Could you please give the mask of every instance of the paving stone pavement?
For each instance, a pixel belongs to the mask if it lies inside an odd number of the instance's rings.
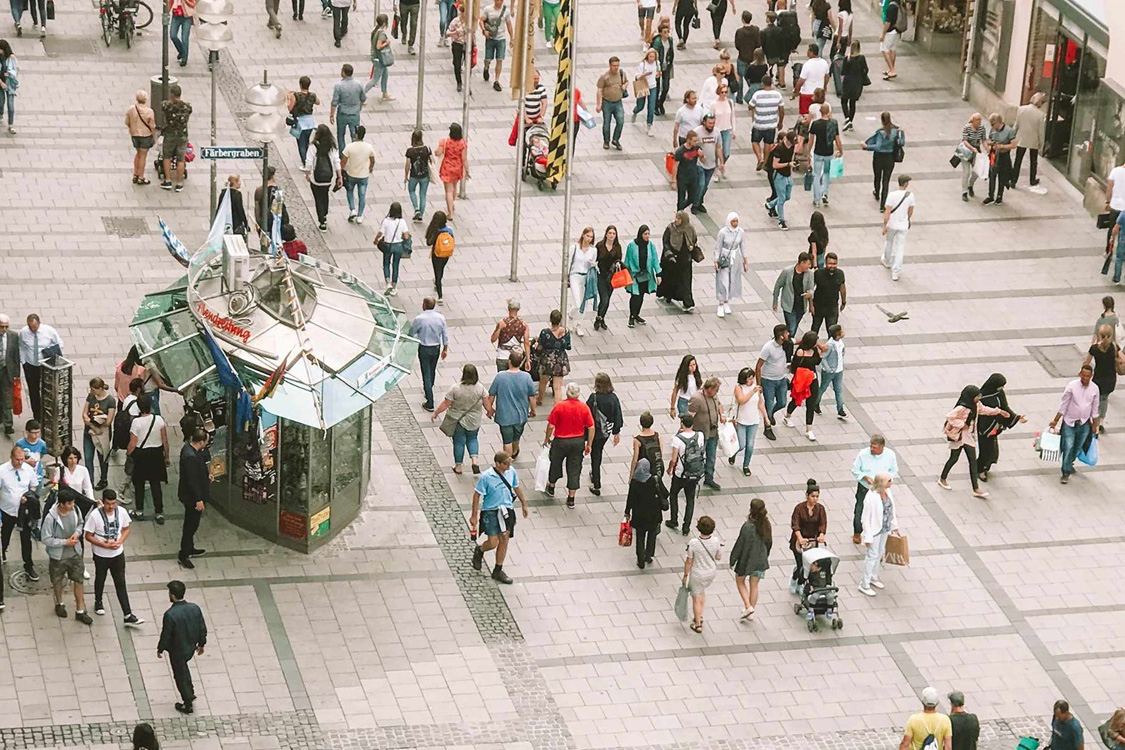
[[[844,135],[846,170],[824,211],[852,293],[841,320],[847,331],[847,424],[817,420],[817,444],[787,430],[757,446],[749,480],[719,465],[723,492],[704,494],[696,511],[716,517],[721,539],[733,540],[751,496],[765,500],[778,531],[755,622],[740,625],[734,587],[722,577],[710,591],[705,635],[689,633],[670,611],[684,540],[662,533],[654,568],[639,572],[615,540],[625,493],[628,441],[607,450],[602,497],[581,490],[575,511],[534,493],[506,566],[517,582],[502,590],[470,568],[466,521],[473,482],[451,472],[448,443],[420,408],[420,381],[413,377],[377,405],[371,485],[361,517],[332,544],[311,557],[277,549],[215,517],[207,517],[200,535],[210,552],[189,575],[174,564],[179,515],[163,527],[140,523],[130,540],[129,574],[135,610],[150,622],[138,631],[121,628],[114,609],[89,630],[52,616],[48,593],[9,594],[0,633],[0,748],[123,748],[137,719],[152,721],[168,748],[501,748],[515,750],[592,747],[871,750],[894,747],[922,686],[964,690],[982,721],[982,748],[1010,750],[1021,735],[1046,736],[1043,721],[1056,697],[1069,697],[1089,733],[1121,699],[1123,593],[1108,562],[1124,540],[1113,406],[1100,464],[1060,492],[1053,467],[1038,462],[1029,447],[1079,363],[1108,283],[1095,274],[1101,241],[1077,194],[1050,165],[1043,169],[1044,196],[1014,190],[1001,208],[959,201],[959,175],[945,164],[971,107],[960,101],[953,66],[906,47],[897,84],[876,80],[860,100],[856,131]],[[60,329],[77,364],[76,382],[108,374],[128,346],[127,325],[141,297],[179,278],[157,235],[156,216],[164,217],[191,248],[206,235],[207,165],[196,161],[183,194],[129,186],[123,111],[159,66],[159,34],[145,34],[130,51],[98,42],[97,16],[86,4],[61,4],[47,41],[10,38],[23,65],[16,136],[0,135],[0,205],[5,211],[0,307],[17,321],[33,310]],[[585,387],[600,370],[612,375],[631,431],[640,412],[652,409],[661,433],[675,429],[665,410],[674,367],[688,350],[729,389],[733,373],[752,362],[776,319],[768,301],[775,276],[803,248],[810,200],[799,188],[788,206],[792,231],[781,234],[759,209],[764,182],[751,170],[742,116],[728,181],[712,186],[698,229],[708,254],[721,217],[737,209],[750,235],[750,270],[734,315],[720,322],[712,314],[713,278],[702,263],[694,278],[699,308],[693,317],[648,301],[648,327],[626,331],[623,299],[612,300],[609,333],[575,338],[571,377]],[[562,195],[524,186],[518,282],[508,282],[513,156],[506,144],[512,103],[473,79],[468,200],[457,204],[458,249],[444,280],[453,351],[438,373],[438,393],[454,383],[465,360],[492,371],[488,334],[510,296],[536,328],[558,304]],[[402,158],[413,125],[417,59],[401,51],[390,78],[397,101],[370,105],[363,115],[378,153],[365,227],[345,222],[343,195],[333,196],[328,233],[317,233],[293,144],[286,139],[272,154],[294,223],[312,251],[377,284],[381,268],[370,241],[387,202],[403,201]],[[243,93],[265,70],[288,87],[306,73],[324,100],[344,61],[365,72],[372,7],[363,1],[341,50],[314,10],[275,41],[256,5],[237,6],[236,44],[217,69],[219,143],[245,143]],[[663,118],[650,141],[640,126],[627,124],[623,152],[602,152],[594,130],[579,137],[572,231],[615,223],[627,239],[644,222],[658,235],[673,212],[663,169],[671,118]],[[887,572],[888,589],[872,601],[853,592],[862,554],[849,543],[853,453],[878,429],[900,455],[899,514],[914,553],[911,567]],[[980,383],[994,369],[1007,374],[1012,402],[1030,421],[1005,435],[987,503],[972,498],[959,465],[952,494],[930,490],[946,453],[940,423],[964,383]],[[840,555],[844,631],[808,634],[791,612],[784,522],[809,476],[819,479],[830,518],[829,543]],[[909,134],[906,162],[919,200],[902,280],[893,284],[877,261],[881,245],[861,144],[886,108]],[[176,716],[171,675],[154,651],[166,580],[181,576],[210,619],[214,640],[196,664],[201,697],[195,717]],[[620,54],[628,72],[638,55],[630,3],[583,0],[579,21],[578,84],[590,102],[605,57]],[[423,132],[431,148],[462,111],[430,12]],[[195,47],[187,68],[172,66],[195,110],[192,141],[206,142],[209,83],[204,52]],[[678,57],[671,101],[704,79],[715,54],[698,33]],[[429,289],[429,265],[420,251],[404,264],[399,303],[411,315]],[[877,27],[867,8],[859,8],[856,33],[877,71]],[[529,483],[546,406],[529,428],[519,476]],[[500,446],[496,428],[487,423],[480,434],[484,459]],[[220,175],[239,170],[252,190],[255,163],[221,163]],[[909,310],[910,320],[890,325],[879,307]],[[539,40],[540,68],[549,87],[553,58]],[[434,185],[428,213],[443,203]]]

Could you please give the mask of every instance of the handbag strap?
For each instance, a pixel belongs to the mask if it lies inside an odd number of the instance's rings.
[[[908,197],[912,194],[908,191],[907,191],[899,202],[891,212],[892,216],[900,208]]]
[[[145,436],[138,444],[136,449],[145,449],[145,444],[150,436],[154,428],[156,419],[156,415],[151,415],[151,421],[149,429]]]
[[[517,496],[513,487],[500,472],[497,472],[497,476],[509,491],[510,494],[513,501],[517,500]]]
[[[462,419],[483,400],[484,395],[483,391],[480,396],[457,417],[454,421],[459,424]],[[452,418],[452,413],[447,410],[447,416]]]
[[[139,120],[143,123],[148,130],[151,135],[154,132],[152,127],[148,125],[139,109],[139,105],[135,104],[134,106],[137,112]]]

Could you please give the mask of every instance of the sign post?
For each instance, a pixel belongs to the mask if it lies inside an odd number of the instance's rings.
[[[265,148],[258,146],[203,146],[200,150],[201,159],[251,159],[256,160],[263,159],[265,154]]]

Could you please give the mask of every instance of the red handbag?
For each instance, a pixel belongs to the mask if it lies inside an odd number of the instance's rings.
[[[633,542],[633,531],[627,520],[623,520],[620,525],[618,539],[619,546],[626,547],[631,546]]]
[[[478,48],[474,43],[471,50],[471,68],[476,68],[478,61]]]
[[[630,272],[627,268],[622,268],[611,275],[610,286],[614,289],[619,289],[633,284],[633,279]]]
[[[666,153],[665,162],[665,166],[666,172],[670,175],[674,174],[675,163],[674,154],[670,152]]]
[[[22,413],[22,383],[21,379],[17,378],[13,380],[12,405],[12,414],[19,417]]]
[[[509,139],[509,145],[514,147],[516,145],[518,137],[519,115],[518,112],[515,118],[513,124]]]

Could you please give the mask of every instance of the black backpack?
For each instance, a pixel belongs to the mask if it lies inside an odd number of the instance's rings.
[[[313,175],[314,181],[322,184],[331,182],[334,174],[328,149],[322,150],[318,149],[316,154]]]
[[[136,416],[129,413],[129,409],[136,404],[136,398],[118,410],[114,418],[112,436],[112,447],[116,449],[126,450],[128,446],[131,425]]]

